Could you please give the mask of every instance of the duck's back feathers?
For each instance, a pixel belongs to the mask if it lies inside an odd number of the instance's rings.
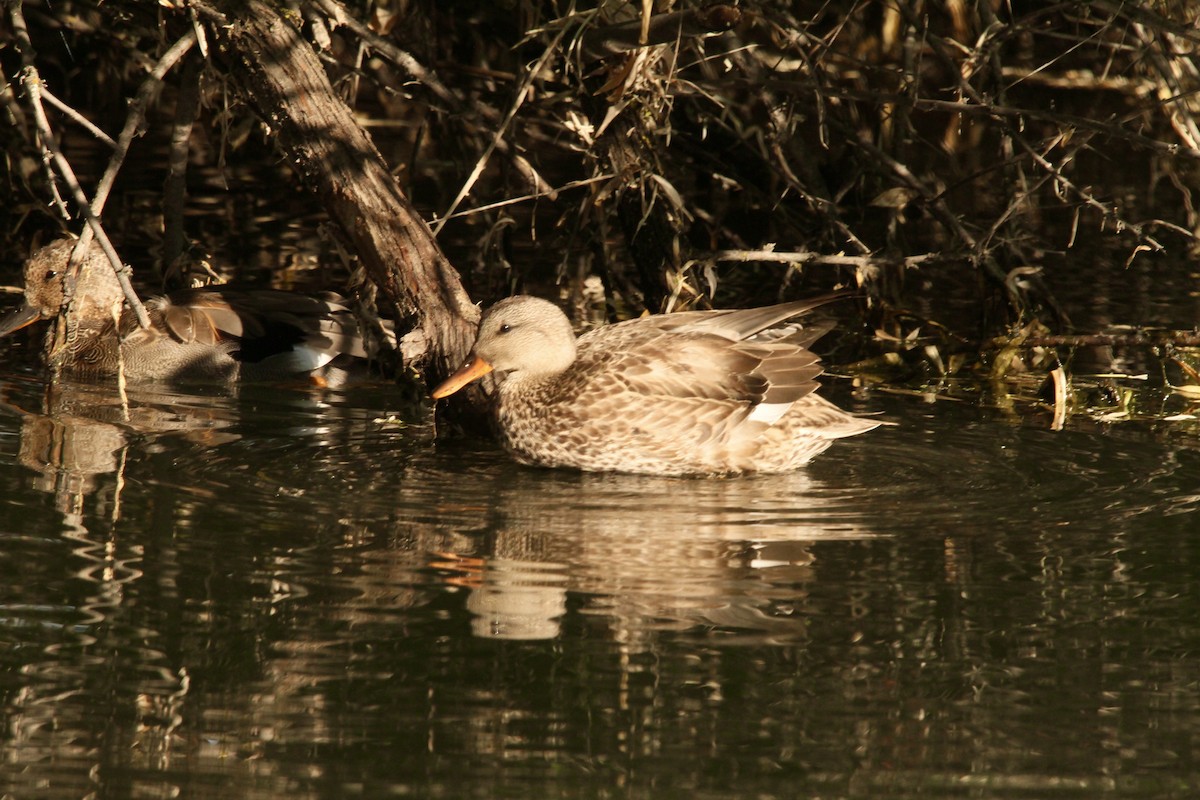
[[[240,360],[253,363],[286,350],[302,346],[335,354],[367,357],[354,315],[338,295],[315,296],[277,290],[219,286],[181,291],[155,300],[167,329],[179,342],[205,344],[236,340]]]
[[[834,439],[866,431],[879,424],[846,414],[815,394],[821,369],[818,358],[806,348],[829,327],[782,324],[832,298],[825,297],[759,309],[689,312],[636,319],[592,331],[573,342],[560,309],[534,298],[511,298],[484,316],[471,363],[492,360],[506,373],[499,388],[497,414],[502,440],[519,460],[532,464],[659,474],[774,472],[795,469],[829,446]],[[444,396],[463,381],[453,376],[434,396]],[[547,366],[573,351],[564,368]]]

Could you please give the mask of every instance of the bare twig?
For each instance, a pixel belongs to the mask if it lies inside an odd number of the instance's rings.
[[[539,74],[545,63],[556,55],[556,50],[568,30],[564,28],[557,33],[555,38],[538,60],[526,73],[520,85],[516,89],[514,102],[496,130],[491,142],[477,161],[474,168],[445,212],[430,226],[435,237],[439,234],[449,216],[454,213],[458,206],[471,190],[482,173],[491,155],[497,148],[517,112],[525,101],[529,87]]]
[[[1122,220],[1115,205],[1102,203],[1083,187],[1078,186],[1063,174],[1061,169],[1047,160],[1043,155],[1039,153],[1022,138],[1016,140],[1031,158],[1049,175],[1062,186],[1068,189],[1083,201],[1083,203],[1099,212],[1106,218],[1110,217],[1118,219],[1121,225],[1136,234],[1139,239],[1146,243],[1153,249],[1160,252],[1165,249],[1161,243],[1151,237],[1140,224]],[[1058,143],[1057,138],[1051,147]],[[1082,146],[1082,143],[1075,148]]]
[[[1165,84],[1167,98],[1164,103],[1168,109],[1168,116],[1174,129],[1182,141],[1192,149],[1200,149],[1200,127],[1188,104],[1189,94],[1195,91],[1196,76],[1194,66],[1183,54],[1175,52],[1176,48],[1168,33],[1155,34],[1148,30],[1145,25],[1139,23],[1132,26],[1135,33],[1146,46],[1149,59]],[[1188,66],[1192,66],[1191,75],[1185,74]]]
[[[40,78],[33,67],[25,67],[21,79],[43,144],[53,161],[58,172],[71,191],[73,199],[88,223],[89,228],[114,269],[125,296],[141,327],[146,328],[150,326],[149,316],[134,291],[129,280],[130,270],[124,265],[104,230],[99,218],[94,212],[70,165],[54,141],[54,137],[40,100]],[[76,253],[86,252],[86,245],[82,236],[72,255],[71,262],[75,263]]]
[[[864,137],[860,137],[855,144],[869,154],[881,164],[888,168],[901,183],[921,196],[941,222],[971,251],[978,251],[977,239],[967,230],[957,215],[950,210],[942,197],[911,172],[908,167],[884,152]],[[984,254],[976,252],[977,257]]]
[[[443,83],[434,71],[427,68],[414,57],[391,41],[377,34],[361,22],[337,0],[313,0],[317,7],[338,25],[345,27],[361,39],[364,43],[424,86],[456,115],[463,115],[468,112],[468,107],[461,97]],[[523,155],[514,151],[506,141],[500,140],[493,143],[494,149],[509,159],[534,192],[553,196],[553,188]],[[499,119],[499,113],[485,104],[477,102],[471,105],[476,112],[484,112],[485,117]]]
[[[1200,35],[1191,24],[1179,24],[1165,16],[1156,12],[1149,6],[1124,2],[1115,3],[1108,0],[1089,0],[1089,4],[1098,11],[1102,11],[1115,18],[1119,17],[1169,32],[1173,35],[1187,40],[1195,44],[1200,44]]]
[[[72,168],[56,144],[42,105],[42,81],[33,62],[33,53],[20,3],[11,3],[10,15],[26,64],[22,76],[22,83],[32,108],[40,136],[60,175],[67,184],[88,225],[77,244],[75,253],[85,252],[93,235],[112,265],[127,301],[142,328],[150,326],[149,316],[129,281],[130,269],[124,265],[104,231],[100,219],[108,194],[133,139],[144,121],[146,108],[159,87],[163,76],[198,40],[192,29],[173,45],[158,62],[130,105],[130,111],[121,134],[114,144],[114,152],[90,202],[75,176]],[[73,253],[72,264],[77,256]]]
[[[169,48],[157,62],[131,102],[125,124],[116,141],[116,148],[98,184],[93,202],[93,210],[97,215],[101,214],[109,193],[134,137],[144,124],[146,110],[155,95],[160,90],[163,76],[197,43],[195,29],[190,29]]]
[[[510,198],[505,200],[479,206],[447,215],[446,220],[465,217],[529,201],[552,196],[551,193],[540,194],[532,193],[527,195]],[[573,181],[553,189],[553,196],[557,196],[560,192],[579,187],[612,180],[615,176],[611,174],[604,174],[589,178]]]
[[[1142,114],[1141,110],[1107,120],[1101,120],[1052,110],[921,97],[910,99],[914,108],[929,111],[943,111],[990,117],[994,119],[1012,119],[1019,125],[1032,121],[1049,123],[1102,134],[1151,152],[1169,156],[1180,156],[1200,161],[1200,149],[1176,143],[1169,143],[1122,127],[1122,123],[1136,118]],[[849,100],[872,104],[895,101],[900,95],[888,92],[869,92],[850,89],[828,88],[825,99]],[[760,85],[801,94],[812,92],[817,86],[812,80],[781,79],[766,79]]]
[[[649,45],[662,44],[682,39],[723,33],[738,24],[742,16],[741,10],[733,5],[712,5],[706,7],[655,15],[644,13],[641,19],[607,26],[589,28],[583,35],[581,42],[582,49],[593,58],[617,54]]]
[[[36,71],[34,60],[34,51],[25,20],[19,3],[11,3],[10,8],[10,19],[18,49],[26,69]],[[46,178],[46,182],[52,197],[53,203],[64,220],[70,220],[72,216],[66,202],[61,196],[54,174],[53,159],[50,150],[43,146],[41,150],[41,159]],[[35,121],[35,131],[38,126]],[[73,257],[72,265],[76,262]]]
[[[168,159],[168,174],[164,182],[163,195],[163,213],[164,225],[161,272],[164,287],[172,285],[178,278],[179,260],[185,247],[184,210],[186,195],[186,176],[192,131],[199,111],[200,101],[200,60],[194,57],[185,60],[181,70],[179,94],[177,98]]]
[[[432,70],[428,69],[409,53],[392,42],[377,34],[359,20],[337,0],[312,0],[314,4],[338,26],[345,27],[356,35],[371,48],[382,55],[406,73],[418,81],[437,97],[453,109],[459,109],[463,104],[457,95],[444,84]]]
[[[1000,340],[1003,346],[1048,347],[1161,347],[1170,345],[1180,347],[1200,347],[1200,331],[1139,331],[1124,333],[1065,335],[1033,335],[1025,337],[1018,341]]]
[[[82,127],[110,148],[117,148],[117,143],[105,132],[80,113],[62,101],[47,88],[43,84],[41,91],[43,98],[77,124]]]
[[[898,258],[842,255],[828,255],[807,251],[785,252],[769,250],[720,250],[711,255],[712,261],[735,262],[768,262],[794,264],[798,265],[811,264],[834,266],[869,267],[881,267],[902,264],[905,268],[945,258],[941,254],[929,253]]]
[[[140,325],[145,329],[150,323],[148,315],[129,282],[129,270],[124,266],[104,231],[98,216],[93,210],[70,165],[56,143],[42,104],[40,93],[42,82],[34,61],[34,53],[20,2],[9,3],[10,18],[24,63],[21,78],[44,150],[71,191],[73,198],[114,269],[123,291]],[[87,242],[81,237],[73,252],[68,266],[72,269],[86,248]],[[69,290],[64,295],[68,303],[70,295]],[[73,290],[73,284],[68,283],[68,289]]]
[[[827,188],[814,169],[806,168],[807,185],[796,175],[784,149],[785,141],[790,148],[802,147],[802,140],[791,132],[793,122],[790,115],[786,114],[782,103],[776,102],[773,95],[764,92],[764,101],[768,103],[771,127],[770,150],[780,171],[790,188],[827,219],[829,223],[839,235],[862,255],[868,254],[871,250],[841,217],[836,204],[828,196]],[[805,169],[809,160],[804,158],[804,152],[795,161],[800,168]],[[810,189],[809,184],[817,184]]]
[[[15,128],[21,130],[25,130],[25,116],[17,102],[10,83],[2,68],[0,68],[0,106],[4,113],[4,121]]]
[[[1136,96],[1152,93],[1155,87],[1153,82],[1144,77],[1135,75],[1098,75],[1093,70],[1077,69],[1067,69],[1054,73],[1017,66],[1001,66],[998,73],[1013,84],[1021,83],[1075,92],[1111,91]]]

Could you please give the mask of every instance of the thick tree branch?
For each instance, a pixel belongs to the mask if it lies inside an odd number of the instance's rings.
[[[362,262],[368,275],[402,319],[416,320],[415,328],[401,343],[407,365],[419,371],[427,382],[439,380],[459,366],[473,341],[478,312],[462,288],[459,277],[436,244],[426,223],[401,191],[377,149],[333,89],[317,55],[275,5],[261,0],[242,2],[223,24],[213,25],[217,47],[229,74],[241,85],[243,96],[276,135],[276,144],[303,183],[318,196]],[[211,18],[215,12],[207,7],[204,14]]]

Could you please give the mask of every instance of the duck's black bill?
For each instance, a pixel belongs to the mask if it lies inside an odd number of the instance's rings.
[[[8,335],[37,321],[41,317],[36,309],[26,303],[22,308],[12,313],[2,320],[0,320],[0,337]]]

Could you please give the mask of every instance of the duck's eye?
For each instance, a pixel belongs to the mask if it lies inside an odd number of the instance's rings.
[[[507,323],[502,323],[498,329],[498,333],[503,334],[510,332],[512,330],[512,326]]]

